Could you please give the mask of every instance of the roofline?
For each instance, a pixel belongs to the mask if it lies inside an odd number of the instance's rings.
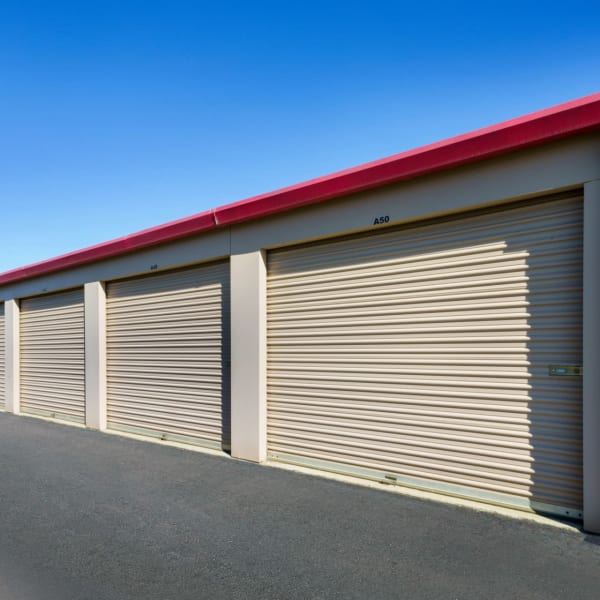
[[[382,159],[220,207],[56,257],[5,272],[0,274],[0,286],[114,257],[205,232],[337,198],[460,166],[595,130],[600,128],[600,92],[540,111]]]

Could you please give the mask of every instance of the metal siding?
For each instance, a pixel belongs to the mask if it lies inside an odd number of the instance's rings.
[[[228,263],[221,262],[185,270],[155,274],[134,279],[110,283],[107,288],[107,412],[108,427],[142,432],[146,434],[216,446],[229,446],[229,282]]]
[[[563,514],[578,515],[582,505],[582,377],[549,377],[549,364],[582,365],[582,213],[580,196],[533,203],[498,212],[473,214],[454,219],[270,252],[268,262],[268,444],[270,457],[364,474],[465,495],[502,498],[503,503],[525,505]]]
[[[5,320],[4,303],[0,303],[0,410],[5,410],[5,398],[6,394],[5,381]]]
[[[85,379],[84,308],[83,289],[69,291],[21,300],[20,337],[21,350],[20,357],[21,412],[43,414],[83,422],[85,410]]]

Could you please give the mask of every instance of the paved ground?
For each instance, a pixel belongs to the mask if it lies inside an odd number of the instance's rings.
[[[0,600],[185,600],[390,599],[505,600],[600,599],[600,538],[565,530],[284,471],[21,417],[0,414]]]

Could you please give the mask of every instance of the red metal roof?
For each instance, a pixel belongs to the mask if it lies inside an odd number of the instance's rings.
[[[595,130],[600,129],[600,92],[570,102],[402,153],[386,158],[224,206],[138,232],[90,247],[9,271],[0,274],[0,285],[14,282],[86,264],[183,238],[203,232],[247,221],[421,176]]]

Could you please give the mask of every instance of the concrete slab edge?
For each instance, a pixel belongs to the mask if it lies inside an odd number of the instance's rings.
[[[581,528],[574,523],[568,523],[527,511],[473,501],[440,493],[425,491],[404,486],[390,485],[365,479],[294,465],[273,461],[269,461],[264,465],[276,468],[337,481],[352,485],[356,485],[390,493],[461,507],[480,512],[495,514],[516,520],[532,522],[574,532],[581,532]]]

